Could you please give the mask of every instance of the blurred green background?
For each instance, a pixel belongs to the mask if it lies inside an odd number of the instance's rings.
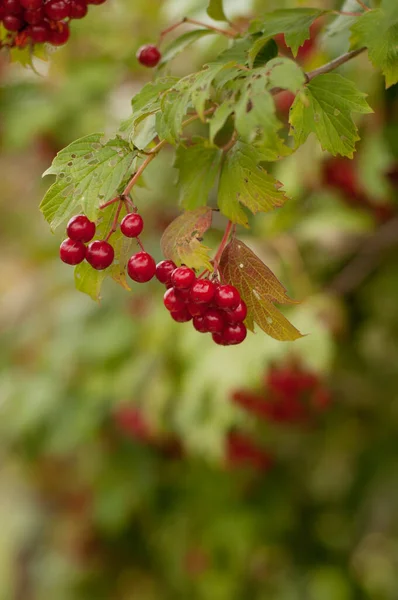
[[[135,53],[140,44],[156,41],[161,29],[186,15],[205,19],[206,0],[111,0],[91,9],[86,19],[73,23],[70,43],[36,65],[40,75],[0,58],[1,217],[0,228],[0,600],[394,600],[398,598],[398,233],[398,88],[384,89],[382,80],[363,55],[341,69],[367,93],[375,113],[358,121],[361,137],[355,161],[331,160],[312,138],[295,154],[274,167],[293,199],[283,208],[255,218],[251,232],[239,232],[302,303],[286,314],[307,337],[293,343],[277,343],[259,332],[239,347],[219,348],[188,326],[173,323],[163,307],[160,287],[154,283],[126,291],[108,282],[100,306],[74,289],[72,270],[58,260],[62,231],[52,235],[37,207],[50,180],[40,180],[57,150],[77,138],[97,130],[111,133],[129,113],[131,96],[154,74],[136,64]],[[146,222],[145,245],[160,261],[159,237],[167,224],[178,214],[172,151],[166,151],[155,162],[137,198]],[[270,372],[296,369],[312,375],[330,402],[322,411],[311,405],[311,394],[300,394],[305,418],[265,418],[244,407],[239,397],[270,401]],[[347,50],[349,33],[341,20],[328,33],[323,29],[300,59],[308,71]],[[177,57],[170,69],[178,76],[197,69],[218,50],[212,35]],[[235,20],[276,8],[309,5],[298,1],[225,0],[226,11]],[[209,239],[215,248],[224,225],[221,217]],[[312,2],[311,6],[340,8],[340,2]],[[283,100],[276,101],[282,120],[287,114]],[[347,11],[358,9],[354,0],[345,3]],[[289,401],[282,393],[275,402]]]

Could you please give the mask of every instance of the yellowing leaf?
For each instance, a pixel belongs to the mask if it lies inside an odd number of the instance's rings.
[[[303,336],[274,306],[273,302],[284,304],[296,304],[297,302],[289,298],[285,289],[276,277],[264,263],[241,241],[234,238],[229,242],[222,255],[220,265],[220,270],[223,282],[232,284],[237,287],[248,308],[248,316],[246,322],[248,328],[252,329],[253,321],[266,333],[275,339],[282,341],[292,341]]]
[[[194,210],[185,212],[174,220],[166,229],[161,239],[161,248],[165,258],[172,260],[177,264],[185,264],[190,267],[197,269],[206,268],[210,270],[213,268],[209,256],[209,248],[201,243],[201,238],[211,225],[212,221],[212,209],[205,207],[201,207]]]
[[[261,211],[266,212],[284,204],[287,198],[280,188],[282,184],[276,180],[259,165],[260,161],[270,160],[268,155],[262,153],[261,149],[257,148],[239,141],[228,152],[222,167],[218,195],[218,205],[222,213],[233,222],[248,226],[246,214],[241,205],[245,206],[253,213]]]
[[[100,293],[102,284],[107,275],[106,269],[99,271],[92,268],[89,264],[84,261],[75,267],[74,273],[75,285],[76,289],[90,296],[94,300],[99,302],[100,298]]]

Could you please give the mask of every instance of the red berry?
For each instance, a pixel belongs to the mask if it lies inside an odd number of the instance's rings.
[[[177,268],[174,262],[170,260],[165,260],[160,262],[156,266],[156,277],[158,281],[166,285],[171,283],[171,273]]]
[[[103,3],[107,0],[88,0],[87,4],[98,5],[104,4]]]
[[[227,346],[228,344],[225,339],[223,335],[223,333],[213,333],[212,336],[213,341],[218,345]]]
[[[40,9],[29,10],[25,10],[24,13],[24,19],[28,24],[33,25],[41,24],[44,18],[44,12],[43,8],[38,8]]]
[[[103,270],[110,266],[114,259],[114,250],[112,245],[105,241],[97,240],[90,243],[87,248],[86,257],[87,262],[96,270]]]
[[[80,19],[86,16],[86,15],[88,11],[87,3],[83,0],[72,0],[70,4],[70,18],[73,19]]]
[[[247,333],[247,329],[243,323],[238,323],[232,324],[227,325],[223,331],[223,336],[228,345],[234,345],[242,343],[246,337]]]
[[[196,276],[193,270],[186,266],[182,266],[175,269],[171,275],[171,281],[173,285],[176,289],[185,289],[190,288],[195,281]]]
[[[216,286],[210,281],[206,279],[199,279],[195,281],[190,289],[190,298],[192,302],[197,303],[210,303],[213,298],[215,292]]]
[[[121,231],[123,235],[129,238],[135,238],[139,236],[143,230],[144,224],[142,217],[138,214],[134,213],[130,213],[125,216],[121,222],[120,227]]]
[[[187,308],[193,317],[198,316],[203,316],[206,311],[209,307],[205,304],[197,304],[190,302],[189,302],[187,306]]]
[[[216,288],[214,296],[214,301],[217,306],[223,309],[230,309],[232,310],[236,308],[241,300],[239,292],[234,286],[230,285],[221,285]]]
[[[156,264],[152,256],[147,253],[142,251],[134,255],[130,258],[128,262],[127,269],[129,275],[132,280],[140,283],[144,283],[150,281],[154,277],[156,269]]]
[[[44,5],[45,12],[48,18],[55,21],[59,21],[69,17],[70,11],[70,7],[69,3],[68,3],[63,0],[50,0]]]
[[[212,333],[221,333],[225,325],[225,319],[223,313],[217,309],[209,308],[204,315],[204,321],[206,325],[208,331]]]
[[[72,240],[68,238],[63,241],[60,247],[60,257],[63,262],[70,265],[76,265],[82,262],[86,255],[86,248],[82,242]]]
[[[233,310],[230,310],[226,311],[226,314],[228,322],[233,322],[231,323],[239,322],[243,322],[245,319],[247,315],[247,307],[244,301],[242,300],[241,300],[237,307]]]
[[[19,0],[4,0],[3,3],[3,9],[5,14],[8,15],[14,15],[18,16],[22,15],[23,11],[23,8],[20,3]]]
[[[36,10],[42,8],[43,2],[42,0],[20,0],[20,3],[24,9],[31,11],[32,10]]]
[[[199,315],[193,317],[193,325],[196,330],[201,333],[208,333],[209,330],[207,328],[204,317]]]
[[[155,45],[148,44],[143,46],[139,48],[136,55],[139,62],[144,66],[152,68],[157,65],[161,58],[161,53]]]
[[[185,303],[189,303],[190,295],[190,290],[189,288],[183,289],[176,289],[175,287],[176,291],[176,295],[182,299]]]
[[[49,29],[45,23],[38,23],[27,28],[27,33],[34,43],[43,43],[48,41],[50,33]]]
[[[78,241],[87,242],[91,241],[95,234],[96,228],[95,223],[90,221],[85,215],[76,215],[69,220],[67,227],[67,233],[70,238]]]
[[[3,24],[5,29],[12,32],[21,30],[25,22],[21,19],[21,18],[15,15],[9,14],[8,14],[3,17]]]
[[[182,308],[184,309],[177,311],[173,311],[170,313],[172,318],[177,322],[181,323],[188,322],[192,319],[192,317],[186,308]]]
[[[181,298],[177,296],[175,291],[172,287],[165,292],[163,301],[164,301],[165,308],[171,312],[177,312],[185,310],[185,303]]]
[[[64,44],[68,41],[70,34],[69,25],[66,23],[57,23],[57,29],[50,29],[49,36],[49,41],[52,45],[56,46],[60,46]]]

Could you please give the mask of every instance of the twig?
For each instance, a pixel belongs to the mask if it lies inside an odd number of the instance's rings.
[[[210,24],[207,24],[197,20],[186,17],[180,21],[163,30],[160,34],[159,41],[159,45],[165,36],[179,27],[184,24],[190,24],[199,26],[205,29],[213,31],[221,34],[231,38],[235,38],[240,33],[221,29]]]
[[[226,228],[222,239],[220,245],[214,258],[213,265],[215,274],[218,271],[219,267],[220,260],[223,252],[229,240],[230,235],[233,227],[233,222],[229,221]]]
[[[306,74],[307,80],[308,82],[319,75],[321,75],[332,71],[341,65],[347,62],[353,58],[357,56],[366,50],[365,46],[358,49],[348,52],[324,65]]]
[[[371,9],[361,0],[356,0],[359,5],[366,11],[368,11]]]
[[[121,210],[124,203],[124,200],[121,198],[119,198],[119,204],[116,211],[112,224],[111,228],[106,237],[105,240],[107,242],[115,231],[117,230],[118,222]]]
[[[371,236],[366,239],[354,257],[343,269],[327,287],[327,291],[340,295],[344,295],[349,294],[359,287],[376,268],[383,257],[386,250],[398,245],[398,217],[394,217],[382,226]]]

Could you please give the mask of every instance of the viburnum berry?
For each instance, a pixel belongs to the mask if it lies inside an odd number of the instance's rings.
[[[146,252],[142,251],[134,255],[130,258],[128,262],[127,269],[129,275],[132,280],[139,283],[144,283],[150,281],[154,277],[156,269],[156,264],[152,256]]]
[[[20,0],[20,3],[23,8],[27,10],[36,10],[42,7],[44,1],[40,0]]]
[[[174,262],[170,260],[165,260],[160,262],[156,266],[156,277],[160,283],[167,284],[171,283],[171,276],[172,272],[177,268]]]
[[[171,312],[177,312],[181,311],[185,309],[185,302],[181,298],[176,295],[174,288],[170,288],[165,292],[163,301],[164,301],[165,308]]]
[[[44,18],[44,11],[41,7],[37,9],[31,10],[25,10],[23,16],[25,21],[30,25],[37,25],[43,22]],[[31,37],[30,33],[28,37]]]
[[[225,310],[228,309],[232,310],[236,308],[241,300],[239,292],[234,286],[230,285],[220,285],[215,289],[214,300],[215,304],[219,307]]]
[[[23,28],[24,22],[19,16],[18,16],[10,14],[6,14],[3,18],[3,24],[5,29],[9,31],[14,32],[18,31]]]
[[[29,36],[33,42],[38,43],[43,43],[49,40],[50,31],[45,23],[37,23],[39,24],[34,24],[30,26],[27,30]]]
[[[213,333],[212,336],[213,341],[218,345],[227,346],[228,344],[224,337],[222,332],[220,333]]]
[[[206,304],[197,304],[190,302],[188,302],[187,307],[189,311],[193,317],[198,316],[203,316],[207,309],[208,309],[208,305]]]
[[[87,3],[83,0],[72,0],[70,3],[70,18],[73,19],[80,19],[85,17],[88,11]]]
[[[87,248],[86,257],[87,262],[96,270],[103,270],[111,265],[114,259],[114,250],[111,244],[105,241],[97,240],[90,243]]]
[[[195,281],[196,276],[193,270],[186,266],[182,266],[175,269],[171,275],[171,281],[173,285],[176,289],[185,289],[190,288]]]
[[[23,11],[23,8],[20,3],[19,0],[3,0],[3,8],[6,15],[14,15],[18,16],[22,15]]]
[[[70,11],[70,5],[68,1],[68,3],[63,0],[49,0],[44,6],[45,12],[48,18],[54,21],[60,21],[69,17]]]
[[[216,286],[210,280],[204,279],[197,279],[192,285],[190,289],[190,300],[194,303],[210,303],[213,298],[215,292]]]
[[[150,44],[142,46],[138,49],[136,56],[139,62],[144,66],[151,68],[156,66],[159,62],[161,58],[161,53],[155,45]]]
[[[122,234],[126,237],[130,238],[134,238],[138,237],[141,233],[144,226],[144,222],[142,218],[139,214],[135,213],[130,213],[125,216],[121,222],[120,227]]]
[[[60,248],[60,257],[63,262],[69,265],[76,265],[82,262],[86,255],[86,247],[82,242],[73,240],[68,238],[62,242]]]
[[[223,331],[225,324],[225,319],[223,313],[217,309],[209,308],[204,315],[204,322],[208,331],[212,333],[220,333]]]
[[[244,301],[242,300],[241,300],[236,308],[232,310],[229,310],[225,311],[226,317],[229,323],[230,322],[242,322],[246,319],[247,313],[247,307]]]
[[[242,343],[246,337],[247,333],[247,329],[243,323],[237,323],[235,324],[230,324],[226,326],[223,330],[222,334],[224,339],[228,345],[236,345]]]
[[[207,328],[204,317],[199,315],[197,315],[193,317],[193,325],[196,330],[201,333],[208,333],[209,331]]]
[[[184,307],[184,308],[178,311],[174,311],[170,312],[171,317],[177,322],[181,323],[188,322],[193,319],[192,318],[192,317],[188,310]]]
[[[69,26],[68,23],[59,22],[56,29],[49,29],[49,37],[48,41],[55,46],[60,46],[64,44],[68,41],[70,34]]]
[[[77,241],[86,242],[86,243],[92,240],[95,234],[96,228],[95,223],[91,221],[84,215],[76,215],[69,220],[67,227],[67,233],[70,239]]]

